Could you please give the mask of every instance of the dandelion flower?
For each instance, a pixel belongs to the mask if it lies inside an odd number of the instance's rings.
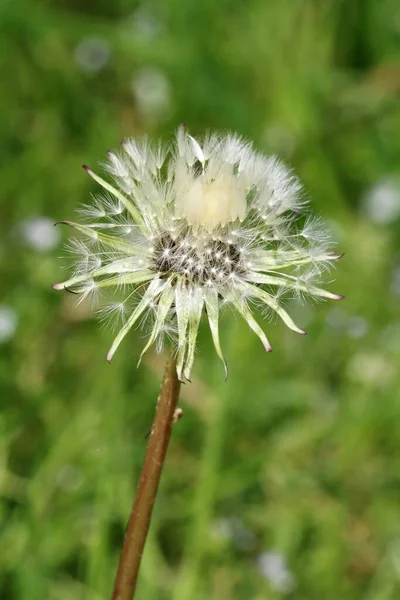
[[[72,278],[52,286],[57,290],[65,289],[96,299],[105,318],[116,316],[120,319],[119,330],[107,355],[109,362],[131,328],[140,322],[149,328],[148,339],[141,355],[154,343],[159,345],[167,335],[174,335],[178,377],[189,379],[193,364],[198,330],[203,312],[208,320],[215,349],[227,370],[219,340],[219,319],[222,306],[232,306],[260,339],[266,351],[272,350],[269,341],[253,315],[253,307],[258,306],[278,315],[290,329],[303,335],[281,303],[283,296],[341,299],[342,297],[319,287],[321,277],[339,256],[329,250],[330,239],[320,222],[306,215],[307,208],[298,179],[276,157],[266,157],[255,151],[250,143],[235,135],[209,135],[199,142],[180,127],[173,147],[152,146],[146,138],[123,141],[120,152],[110,152],[105,167],[114,182],[110,184],[84,165],[89,175],[102,186],[104,193],[79,211],[87,220],[86,224],[64,221],[82,235],[71,246],[79,256]],[[111,291],[113,296],[109,305],[101,298]]]

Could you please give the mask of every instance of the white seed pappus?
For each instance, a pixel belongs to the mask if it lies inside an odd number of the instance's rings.
[[[109,362],[131,328],[140,322],[147,332],[147,341],[140,358],[154,342],[159,350],[165,337],[171,337],[175,352],[179,379],[189,379],[194,361],[197,335],[202,315],[206,315],[216,351],[228,372],[220,345],[219,324],[221,307],[229,304],[243,317],[267,350],[272,350],[269,341],[253,315],[253,307],[257,306],[279,316],[290,329],[303,334],[281,304],[284,296],[342,299],[318,285],[338,255],[330,250],[331,241],[320,220],[311,218],[298,180],[276,157],[266,157],[254,150],[252,144],[235,135],[208,135],[202,140],[196,140],[180,127],[172,147],[153,146],[147,138],[125,140],[119,152],[110,152],[105,167],[112,181],[101,178],[87,167],[83,168],[103,187],[103,192],[80,210],[83,222],[62,221],[77,231],[80,237],[70,242],[70,249],[78,256],[74,272],[69,279],[53,286],[56,290],[67,289],[84,297],[91,296],[105,319],[117,318],[117,334],[107,355]]]

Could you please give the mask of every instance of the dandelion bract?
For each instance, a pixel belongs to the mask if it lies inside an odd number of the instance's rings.
[[[141,356],[154,343],[161,345],[166,335],[173,335],[179,379],[189,379],[193,364],[198,330],[203,312],[207,317],[216,351],[226,367],[219,340],[219,324],[221,308],[230,305],[243,317],[267,350],[272,350],[269,341],[252,313],[255,305],[277,314],[291,330],[302,333],[283,306],[283,298],[288,296],[339,299],[343,297],[318,287],[324,274],[339,256],[330,250],[330,240],[319,220],[310,218],[298,179],[275,157],[266,157],[255,151],[250,143],[235,135],[209,135],[199,142],[180,127],[173,146],[151,145],[146,138],[123,141],[120,152],[110,152],[105,167],[112,179],[112,183],[101,178],[87,167],[83,168],[103,187],[103,193],[80,210],[84,223],[64,221],[81,235],[71,243],[78,256],[75,271],[69,279],[53,286],[56,290],[66,289],[95,299],[104,318],[120,317],[119,329],[106,358],[110,360],[131,328],[143,322],[148,331],[148,338]]]

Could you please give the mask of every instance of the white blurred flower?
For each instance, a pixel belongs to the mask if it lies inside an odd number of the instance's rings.
[[[22,222],[20,227],[22,235],[26,243],[37,251],[44,252],[54,249],[58,244],[61,237],[60,233],[54,225],[53,221],[45,217],[37,217],[35,218],[29,219]]]
[[[143,7],[140,7],[134,12],[133,16],[133,20],[135,32],[135,35],[145,40],[150,40],[156,37],[160,32],[163,28],[163,22],[159,19],[158,10],[157,16],[153,14]]]
[[[294,575],[288,568],[284,557],[279,553],[275,551],[270,551],[261,554],[257,558],[257,565],[260,572],[269,582],[273,588],[282,593],[290,593],[296,588],[296,580]]]
[[[359,352],[353,356],[348,365],[348,374],[351,379],[363,382],[370,385],[384,386],[390,383],[396,372],[393,363],[383,354],[372,352]]]
[[[213,523],[213,531],[216,537],[224,539],[231,540],[236,547],[243,551],[247,552],[253,549],[256,543],[256,537],[254,533],[246,527],[240,519],[233,517],[226,517],[218,520]]]
[[[365,318],[358,315],[356,315],[349,318],[346,326],[348,335],[354,339],[358,339],[362,337],[367,333],[368,329],[368,324]]]
[[[367,217],[373,222],[379,224],[386,224],[396,221],[400,216],[400,182],[393,179],[386,178],[372,186],[367,192],[363,200],[363,209]]]
[[[74,53],[75,59],[78,65],[85,71],[90,73],[94,73],[99,71],[106,66],[110,57],[110,48],[107,40],[101,37],[95,36],[91,37],[87,37],[81,40],[76,47]]]
[[[88,225],[63,220],[87,239],[72,240],[71,249],[79,256],[73,277],[52,286],[57,290],[66,289],[95,299],[105,292],[112,290],[112,298],[103,308],[103,317],[119,320],[119,331],[107,356],[109,362],[129,330],[143,318],[150,335],[142,354],[155,342],[158,349],[167,335],[176,339],[177,369],[179,378],[190,378],[201,316],[206,313],[215,348],[227,371],[220,344],[219,325],[221,311],[226,305],[234,308],[246,321],[251,330],[259,337],[266,351],[272,350],[269,341],[254,317],[252,307],[257,304],[263,311],[278,315],[289,328],[298,333],[304,334],[282,305],[282,295],[288,295],[300,299],[306,296],[339,300],[343,297],[319,287],[319,282],[338,256],[329,250],[330,241],[319,219],[304,218],[299,225],[296,218],[306,209],[298,179],[275,157],[266,157],[255,151],[251,144],[234,135],[211,135],[198,142],[181,127],[178,132],[175,145],[166,148],[161,145],[152,147],[147,139],[125,140],[119,153],[109,153],[109,161],[105,166],[116,182],[113,186],[85,166],[85,170],[106,190],[93,203],[81,209],[81,214],[89,220]]]
[[[153,117],[158,118],[163,116],[169,111],[171,100],[171,93],[170,84],[166,76],[161,70],[154,67],[144,67],[138,71],[132,82],[132,91],[136,100],[137,106],[141,113],[147,117]]]
[[[348,336],[357,339],[362,337],[368,332],[368,324],[365,318],[359,315],[350,315],[342,306],[333,308],[329,311],[326,317],[326,321],[327,325],[338,333],[347,333]]]
[[[17,314],[14,309],[6,305],[0,305],[0,343],[8,341],[14,334],[16,330],[18,322],[18,318]]]

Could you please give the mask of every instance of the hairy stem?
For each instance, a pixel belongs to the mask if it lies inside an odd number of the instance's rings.
[[[140,564],[148,532],[154,504],[175,417],[176,409],[179,397],[180,385],[177,375],[175,362],[171,357],[166,366],[160,392],[157,403],[156,412],[140,477],[136,495],[127,527],[114,587],[112,600],[133,600]]]

